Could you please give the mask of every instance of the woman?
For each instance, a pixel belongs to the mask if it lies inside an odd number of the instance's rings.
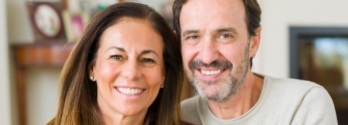
[[[172,31],[161,16],[151,8],[145,5],[137,3],[119,3],[109,7],[94,17],[86,28],[84,34],[69,57],[62,71],[60,82],[60,94],[58,111],[56,117],[48,124],[59,125],[116,125],[124,124],[135,125],[139,124],[156,125],[179,125],[179,101],[182,83],[182,69],[180,49],[180,44]]]

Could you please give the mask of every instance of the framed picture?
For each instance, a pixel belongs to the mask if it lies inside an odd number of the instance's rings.
[[[66,10],[64,11],[63,12],[63,16],[65,31],[67,37],[67,41],[70,42],[74,42],[79,39],[79,38],[82,34],[84,29],[86,26],[89,19],[88,15],[86,13],[82,12],[73,12]]]
[[[348,124],[348,119],[347,121],[348,113],[348,27],[290,27],[290,74],[292,78],[296,78],[303,79],[315,82],[323,86],[329,93],[334,102],[338,119],[339,124]]]
[[[60,3],[58,2],[51,2],[27,1],[27,6],[31,22],[35,40],[38,42],[59,41],[64,40],[65,38],[64,28],[61,15],[62,8]]]

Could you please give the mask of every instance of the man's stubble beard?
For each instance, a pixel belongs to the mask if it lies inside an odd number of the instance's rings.
[[[243,58],[240,65],[237,67],[232,67],[229,69],[225,69],[229,71],[229,72],[226,78],[222,79],[215,80],[211,80],[209,81],[200,79],[195,75],[193,70],[189,70],[193,73],[190,82],[196,92],[204,99],[218,102],[222,102],[227,100],[238,92],[240,87],[243,85],[248,69],[249,65],[249,57],[248,59],[249,51],[249,42],[245,50]],[[209,87],[214,87],[214,92],[208,91]],[[233,69],[236,70],[236,74],[232,74]]]

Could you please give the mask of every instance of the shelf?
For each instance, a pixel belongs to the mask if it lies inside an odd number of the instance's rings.
[[[15,63],[15,74],[17,90],[18,105],[19,117],[19,125],[26,125],[26,97],[25,99],[26,87],[25,81],[26,77],[25,72],[27,68],[32,67],[42,67],[47,66],[62,67],[69,55],[75,43],[59,42],[35,42],[37,43],[25,44],[17,44],[10,46],[13,52]]]

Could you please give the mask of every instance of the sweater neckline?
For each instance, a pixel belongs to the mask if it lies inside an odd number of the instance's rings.
[[[214,123],[228,124],[232,122],[241,122],[248,119],[252,117],[259,108],[260,110],[260,108],[264,101],[265,94],[267,91],[269,84],[269,78],[259,74],[256,74],[262,77],[264,77],[263,84],[260,96],[258,100],[252,108],[250,109],[242,115],[234,118],[228,119],[221,119],[214,115],[208,106],[207,103],[204,98],[199,97],[198,101],[197,105],[198,103],[197,109],[198,107],[198,112],[200,119],[206,122],[206,123],[209,121],[214,121]]]

